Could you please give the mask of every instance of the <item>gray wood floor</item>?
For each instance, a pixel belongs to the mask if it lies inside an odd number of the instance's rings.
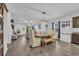
[[[15,39],[8,47],[8,50],[6,54],[6,56],[79,56],[79,45],[68,43],[60,41],[57,41],[47,45],[47,46],[45,49],[42,45],[42,47],[30,48],[29,46],[29,42],[28,44],[29,40],[24,38],[26,37],[24,36],[19,37],[16,41]]]

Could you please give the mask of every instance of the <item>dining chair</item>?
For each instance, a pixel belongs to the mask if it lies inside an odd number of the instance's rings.
[[[31,27],[30,34],[30,46],[32,47],[36,47],[41,46],[41,38],[35,37],[35,33],[33,29]]]

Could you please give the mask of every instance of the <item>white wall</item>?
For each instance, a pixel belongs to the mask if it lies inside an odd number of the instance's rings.
[[[7,31],[6,29],[7,36],[8,40],[7,38],[7,43],[11,43],[12,42],[11,37],[12,37],[12,33],[13,31],[12,30],[11,23],[10,19],[11,21],[11,13],[9,11],[7,14],[7,21],[6,19],[7,25],[6,24]]]
[[[3,26],[4,32],[4,38],[3,43],[4,41],[4,47],[3,51],[4,51],[3,55],[5,55],[8,49],[7,48],[7,41],[6,30],[8,27],[6,26],[7,24],[6,19],[7,21],[7,13],[5,11],[4,16],[4,22],[3,20],[4,24]],[[7,27],[7,28],[6,29],[6,27]]]
[[[4,31],[4,55],[6,54],[8,47],[7,49],[7,44],[10,43],[11,43],[11,38],[12,32],[10,20],[10,14],[5,12],[4,15],[4,27],[3,25]]]
[[[70,18],[64,18],[64,20],[61,20],[60,23],[60,40],[63,41],[67,42],[71,42],[71,38],[72,28],[72,19]],[[62,21],[70,21],[70,26],[62,27]]]
[[[60,31],[61,29],[61,33],[68,33],[66,34],[60,34],[60,40],[63,41],[71,43],[71,34],[74,32],[79,32],[79,28],[72,28],[72,23],[73,25],[72,18],[73,17],[79,16],[79,12],[74,12],[76,13],[73,13],[69,15],[59,18],[58,20],[63,21],[68,21],[69,19],[70,23],[70,26],[68,26],[64,28],[61,27]],[[61,24],[60,23],[60,25],[61,25]]]

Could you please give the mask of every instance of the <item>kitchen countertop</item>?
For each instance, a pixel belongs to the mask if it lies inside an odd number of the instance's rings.
[[[71,33],[74,34],[79,34],[79,32],[73,32],[75,33]]]

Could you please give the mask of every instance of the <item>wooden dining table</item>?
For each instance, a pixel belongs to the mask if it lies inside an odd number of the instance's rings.
[[[35,37],[43,38],[47,38],[53,35],[51,34],[35,34]]]
[[[35,37],[41,38],[41,43],[46,39],[51,37],[53,34],[47,33],[42,33],[40,34],[35,34]]]

